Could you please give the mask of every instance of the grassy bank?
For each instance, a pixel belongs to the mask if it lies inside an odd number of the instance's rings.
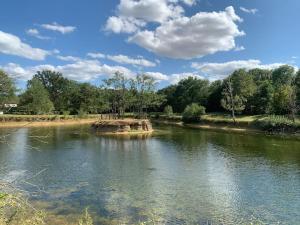
[[[238,131],[246,132],[247,131],[253,131],[258,132],[260,131],[272,133],[300,133],[300,119],[298,118],[295,123],[286,117],[284,116],[274,116],[260,115],[246,116],[242,115],[236,117],[236,122],[235,124],[230,115],[226,114],[207,114],[202,116],[198,123],[194,123],[182,124],[182,117],[179,115],[168,116],[164,115],[153,115],[152,117],[155,121],[159,122],[170,123],[190,127],[196,128],[211,129],[221,130]]]
[[[96,121],[101,118],[101,115],[86,115],[82,116],[74,115],[11,115],[5,114],[7,115],[1,115],[0,118],[0,127],[25,127],[23,126],[30,127],[51,126],[71,125],[84,124],[90,124]],[[106,116],[102,116],[103,119]]]

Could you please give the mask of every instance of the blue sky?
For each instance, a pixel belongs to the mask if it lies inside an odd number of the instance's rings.
[[[32,76],[37,70],[50,69],[61,71],[67,78],[99,84],[102,79],[110,76],[116,71],[122,71],[127,77],[132,77],[137,73],[146,73],[158,80],[160,87],[178,82],[180,79],[191,76],[212,80],[224,78],[235,69],[242,67],[248,69],[256,67],[273,69],[283,64],[291,64],[297,69],[299,65],[300,49],[299,39],[300,31],[298,24],[300,17],[299,11],[300,1],[294,0],[226,0],[113,0],[107,1],[91,0],[87,1],[79,0],[28,0],[24,1],[16,0],[1,0],[0,27],[0,67],[16,80],[21,88]]]

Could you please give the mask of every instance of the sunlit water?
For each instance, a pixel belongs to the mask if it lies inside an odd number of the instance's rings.
[[[117,220],[119,224],[136,224],[147,221],[154,221],[158,224],[247,224],[251,221],[259,221],[269,224],[300,224],[300,141],[261,135],[235,134],[187,129],[168,126],[156,126],[157,132],[151,137],[103,137],[94,135],[88,127],[24,128],[20,129],[7,138],[5,143],[0,144],[0,178],[10,182],[14,181],[25,190],[32,192],[32,199],[37,205],[58,216],[66,218],[80,214],[87,206],[98,225]],[[13,130],[1,129],[0,134],[4,134]]]

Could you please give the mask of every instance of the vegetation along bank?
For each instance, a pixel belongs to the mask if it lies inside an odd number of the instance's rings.
[[[13,80],[10,75],[0,70],[0,112],[7,114],[13,114],[18,122],[20,115],[32,115],[55,114],[51,119],[55,120],[63,118],[83,118],[96,114],[105,114],[114,119],[122,119],[129,115],[138,118],[146,118],[152,115],[170,120],[182,119],[183,123],[210,124],[228,124],[235,127],[249,127],[271,132],[299,133],[300,85],[300,72],[289,65],[285,65],[273,70],[255,69],[248,70],[240,69],[235,71],[223,80],[211,81],[189,77],[180,81],[176,84],[157,90],[157,83],[154,78],[147,74],[139,74],[130,79],[118,72],[113,76],[102,81],[97,85],[77,82],[66,78],[61,73],[47,70],[37,72],[29,82],[24,90],[17,90]],[[3,121],[7,122],[8,117],[1,117]]]

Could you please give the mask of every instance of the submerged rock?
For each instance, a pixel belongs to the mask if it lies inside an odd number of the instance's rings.
[[[151,122],[149,120],[127,119],[125,120],[102,120],[94,123],[92,126],[96,131],[96,132],[103,133],[131,133],[129,132],[135,133],[139,133],[152,132],[153,130]]]

